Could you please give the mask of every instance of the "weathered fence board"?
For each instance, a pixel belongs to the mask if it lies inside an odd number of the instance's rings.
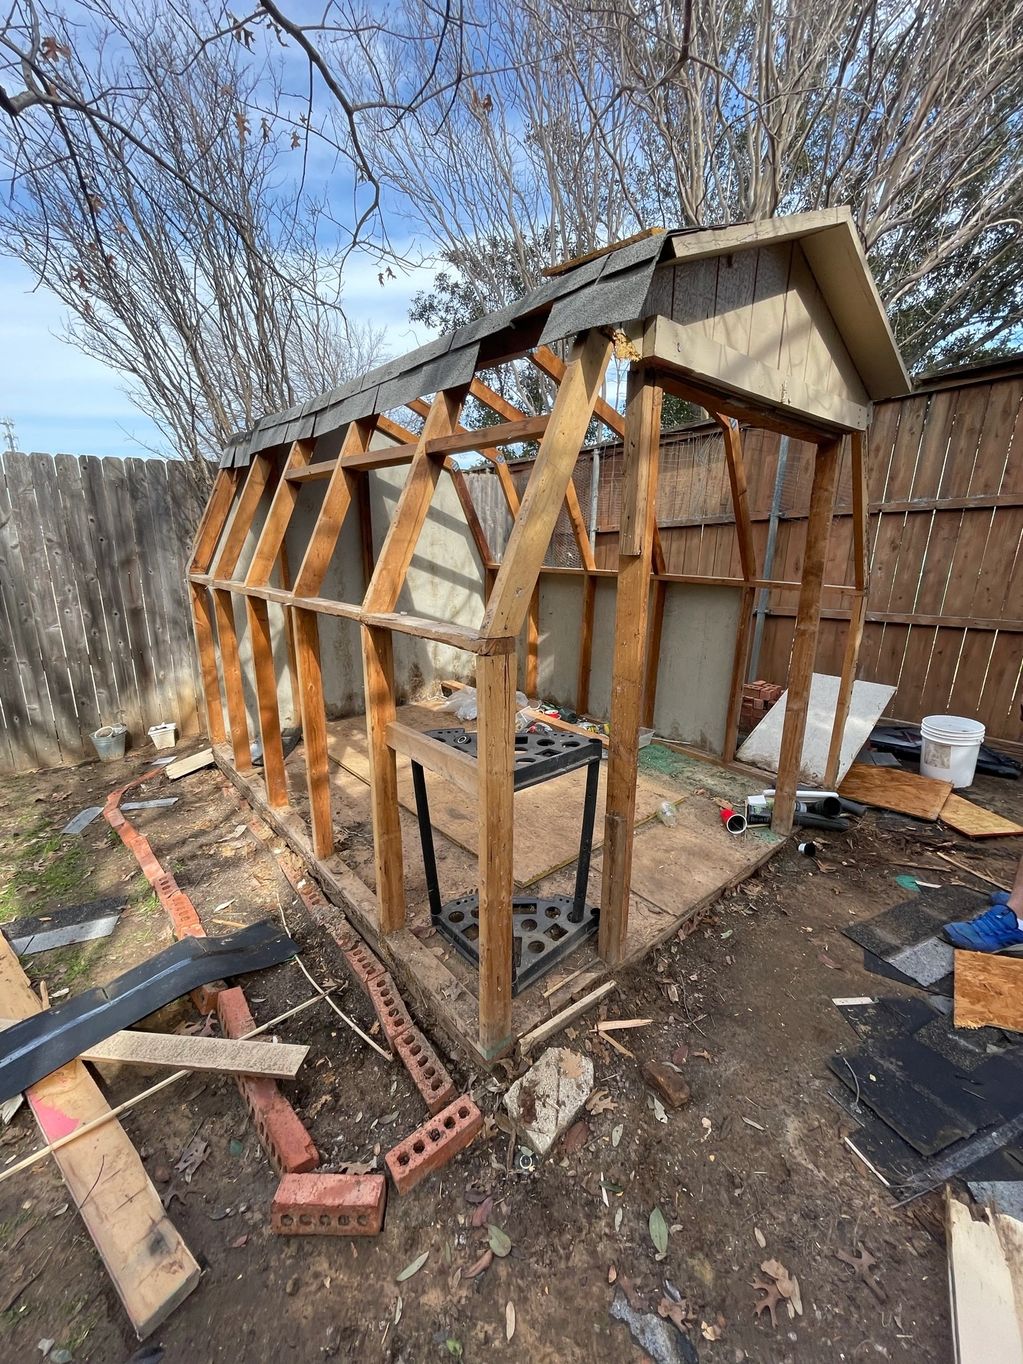
[[[187,552],[202,498],[186,465],[159,460],[32,455],[0,453],[0,773],[76,762],[96,756],[89,735],[102,724],[125,723],[135,744],[144,743],[149,725],[173,719],[183,734],[199,729],[198,695],[184,586]]]

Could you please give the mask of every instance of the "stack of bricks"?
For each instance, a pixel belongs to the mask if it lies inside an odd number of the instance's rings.
[[[739,727],[741,731],[748,733],[753,729],[780,698],[784,691],[784,687],[761,680],[746,684],[743,688],[743,697],[741,705]]]

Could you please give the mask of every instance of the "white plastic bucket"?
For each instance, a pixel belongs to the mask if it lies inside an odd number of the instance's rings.
[[[110,726],[103,726],[91,735],[92,741],[100,759],[105,762],[119,760],[124,756],[127,727],[122,724]]]
[[[165,722],[160,724],[152,726],[148,729],[148,735],[157,749],[165,749],[174,747],[176,742],[176,726],[174,722]]]
[[[935,715],[924,718],[921,723],[921,736],[922,740],[920,770],[922,775],[944,781],[951,781],[955,788],[969,787],[973,781],[980,748],[984,740],[986,731],[982,723],[964,717]]]

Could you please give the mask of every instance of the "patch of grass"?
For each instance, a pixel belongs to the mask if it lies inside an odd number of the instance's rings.
[[[77,897],[89,873],[89,860],[81,839],[64,837],[44,820],[38,818],[33,822],[21,821],[20,827],[9,836],[0,872],[0,922],[31,914],[38,910],[73,901]]]

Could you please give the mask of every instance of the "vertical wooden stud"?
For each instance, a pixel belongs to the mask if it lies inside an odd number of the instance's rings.
[[[298,689],[310,808],[311,835],[314,855],[320,859],[328,859],[334,851],[334,842],[330,794],[326,723],[317,614],[295,607],[291,612],[294,628],[299,685]]]
[[[235,770],[241,774],[251,773],[253,769],[251,758],[248,724],[242,678],[232,595],[230,591],[214,590],[213,595],[228,720]]]
[[[188,587],[192,611],[193,625],[202,681],[206,718],[206,731],[212,745],[219,745],[225,742],[226,737],[219,678],[217,669],[212,606],[209,595],[203,587],[189,582]]]
[[[864,455],[865,437],[863,431],[852,432],[850,443],[852,498],[853,566],[856,591],[848,625],[836,709],[825,772],[825,788],[833,788],[837,782],[842,743],[850,708],[867,608],[868,568],[868,514],[866,461]]]
[[[772,825],[776,833],[787,835],[792,829],[810,692],[819,628],[822,586],[830,531],[841,446],[840,440],[836,438],[820,443],[817,448],[806,530],[806,540],[792,651],[789,665],[787,702],[780,751]]]
[[[479,901],[480,953],[479,991],[480,1049],[489,1059],[499,1054],[511,1043],[513,925],[512,920],[513,784],[515,703],[515,659],[513,654],[481,657],[477,660],[478,734]]]
[[[276,675],[273,655],[268,603],[261,598],[247,597],[246,602],[263,759],[263,769],[268,803],[273,809],[284,808],[289,804],[281,737]]]
[[[722,431],[738,543],[741,572],[746,584],[741,594],[722,753],[724,762],[731,762],[735,756],[741,707],[753,627],[753,610],[756,590],[752,583],[758,574],[748,499],[747,483],[739,425],[735,419],[716,413],[715,418]]]
[[[583,579],[583,596],[580,632],[580,643],[576,695],[576,710],[581,715],[585,715],[589,708],[589,699],[596,586],[597,580],[594,575],[587,573]]]
[[[662,392],[638,367],[632,366],[628,378],[622,496],[623,514],[620,536],[611,698],[609,755],[601,907],[598,948],[603,961],[615,966],[623,959],[627,934],[640,722],[643,699],[644,650],[649,599]]]
[[[396,707],[392,634],[387,628],[362,626],[362,638],[369,758],[376,887],[380,913],[380,932],[385,935],[403,928],[405,920],[405,904],[400,816],[395,752],[387,743],[387,727],[396,717]]]

